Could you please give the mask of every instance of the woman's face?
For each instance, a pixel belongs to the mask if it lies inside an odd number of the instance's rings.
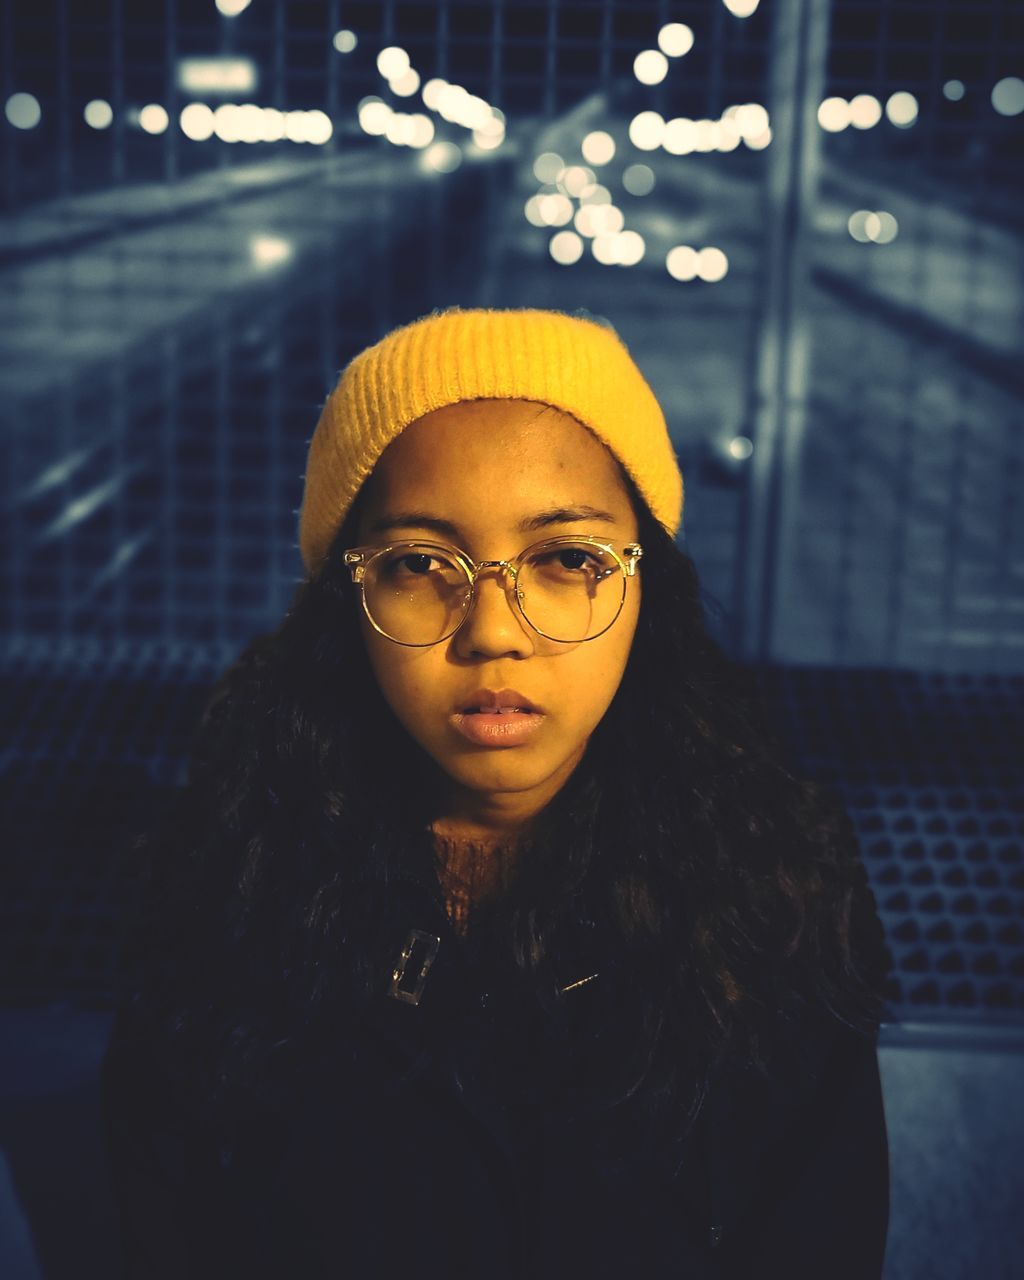
[[[401,724],[442,771],[436,816],[474,834],[514,829],[542,808],[571,774],[621,681],[636,627],[640,601],[640,574],[628,577],[625,601],[617,620],[604,634],[582,643],[557,643],[534,632],[514,609],[498,572],[485,569],[478,579],[472,611],[454,635],[430,647],[405,647],[378,633],[363,615],[362,628],[370,662],[384,697]],[[637,539],[636,517],[612,455],[586,428],[560,410],[524,400],[475,400],[436,409],[408,427],[384,452],[365,488],[359,527],[360,546],[417,538],[450,543],[476,561],[511,560],[528,545],[547,537],[588,534],[612,543],[621,556],[622,544]],[[486,715],[467,728],[468,710],[481,691],[513,690],[539,710],[507,722]]]

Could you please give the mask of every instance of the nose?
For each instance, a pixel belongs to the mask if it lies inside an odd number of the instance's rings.
[[[512,603],[513,581],[506,562],[497,561],[480,563],[474,589],[474,599],[467,617],[452,639],[457,652],[462,658],[507,656],[526,657],[534,652],[533,634]]]

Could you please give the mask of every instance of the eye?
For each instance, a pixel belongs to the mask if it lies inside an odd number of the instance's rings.
[[[425,553],[413,553],[401,557],[393,563],[394,571],[406,570],[412,574],[421,575],[429,572],[432,564],[437,563],[435,558]]]

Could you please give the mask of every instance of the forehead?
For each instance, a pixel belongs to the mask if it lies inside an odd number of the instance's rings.
[[[413,494],[456,503],[493,504],[498,498],[533,499],[539,487],[547,497],[586,501],[618,499],[629,505],[616,460],[600,440],[569,414],[548,405],[526,400],[474,400],[447,406],[431,412],[410,425],[383,453],[368,484],[367,506]]]

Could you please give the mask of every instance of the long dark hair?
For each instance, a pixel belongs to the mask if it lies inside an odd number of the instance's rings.
[[[638,516],[643,590],[638,626],[623,682],[571,778],[530,829],[514,884],[485,917],[488,944],[553,1024],[559,1017],[558,991],[585,936],[623,975],[598,1020],[580,1030],[586,1060],[598,1062],[603,1102],[638,1098],[646,1108],[692,1118],[710,1065],[731,1052],[764,1069],[773,1026],[794,1005],[813,1005],[869,1036],[878,1030],[890,958],[849,820],[836,794],[794,773],[763,717],[749,681],[708,635],[696,570],[624,478]],[[163,1061],[178,1064],[205,1101],[248,1092],[265,1100],[286,1086],[288,1049],[378,993],[391,956],[381,954],[371,924],[396,875],[425,845],[431,764],[386,706],[371,673],[359,629],[354,589],[339,553],[356,542],[358,502],[341,528],[320,574],[303,582],[279,628],[253,641],[215,686],[195,736],[187,781],[170,819],[136,841],[146,861],[146,907],[139,920],[141,975],[135,1002],[164,1042]]]

